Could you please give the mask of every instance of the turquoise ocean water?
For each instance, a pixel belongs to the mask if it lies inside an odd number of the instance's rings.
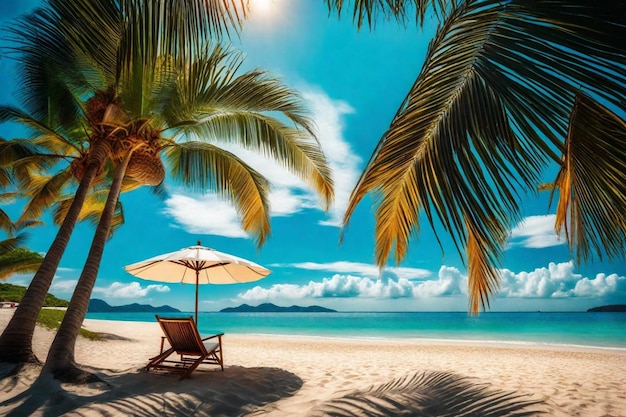
[[[461,312],[396,312],[382,313],[378,312],[330,313],[213,313],[199,313],[198,326],[201,334],[208,334],[219,331],[229,334],[303,335],[307,336],[353,338],[415,339],[496,342],[514,344],[529,344],[587,346],[626,350],[626,313],[546,312],[519,312],[509,313],[495,312],[481,313],[478,317]],[[157,322],[153,313],[87,313],[87,319]],[[165,316],[189,316],[193,313],[176,313]]]

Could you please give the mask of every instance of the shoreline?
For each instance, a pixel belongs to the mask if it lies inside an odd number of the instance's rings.
[[[388,341],[392,343],[409,343],[440,344],[445,345],[449,344],[456,345],[481,345],[497,347],[523,347],[545,349],[577,350],[592,351],[596,350],[603,351],[607,351],[626,354],[626,346],[607,345],[552,342],[521,340],[479,339],[467,339],[424,337],[405,336],[407,337],[389,336],[329,335],[295,334],[297,333],[274,333],[232,332],[228,334],[236,335],[256,337],[299,338],[308,338],[312,340],[350,340],[384,342]],[[91,321],[99,322],[97,321],[116,323],[149,323],[156,324],[156,321],[130,320],[116,320],[93,318],[86,318],[84,323]]]
[[[92,384],[81,386],[49,383],[48,392],[39,389],[26,401],[10,403],[36,379],[37,369],[27,370],[15,382],[10,378],[3,379],[0,394],[0,415],[34,403],[41,402],[32,414],[36,416],[70,414],[89,416],[114,415],[231,416],[240,415],[263,416],[317,416],[328,403],[352,395],[363,399],[394,381],[400,386],[416,382],[415,375],[457,375],[478,387],[485,387],[490,391],[508,393],[536,403],[533,409],[554,417],[626,417],[626,353],[596,349],[566,349],[542,346],[481,344],[476,342],[448,343],[397,339],[382,340],[225,333],[223,344],[225,371],[194,372],[191,379],[179,381],[178,376],[149,373],[142,370],[149,358],[158,353],[161,331],[157,323],[86,319],[83,326],[89,330],[124,337],[94,342],[80,337],[76,345],[76,361],[98,375],[110,385]],[[55,332],[36,326],[33,348],[42,361]],[[4,328],[10,316],[3,311],[0,315],[0,329]]]

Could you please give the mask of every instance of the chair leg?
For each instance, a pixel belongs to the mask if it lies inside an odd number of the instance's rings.
[[[152,367],[157,365],[160,363],[174,352],[175,351],[171,348],[153,358],[150,361],[146,366],[145,369],[148,370]]]
[[[191,373],[206,359],[206,356],[202,356],[199,358],[188,368],[187,367],[186,371],[181,375],[180,380],[190,377]]]

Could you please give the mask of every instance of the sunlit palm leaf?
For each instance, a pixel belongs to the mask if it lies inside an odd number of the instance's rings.
[[[493,389],[487,384],[478,383],[474,379],[451,373],[430,371],[412,374],[391,381],[385,384],[361,391],[355,391],[344,396],[327,401],[316,407],[308,416],[312,417],[331,416],[335,417],[350,416],[390,417],[396,416],[461,417],[479,416],[484,417],[515,417],[544,415],[544,413],[536,408],[542,403],[531,400],[525,395]]]
[[[165,149],[164,153],[173,178],[190,187],[201,192],[214,192],[232,202],[242,222],[243,229],[254,236],[258,246],[262,246],[270,231],[268,198],[269,186],[267,180],[235,155],[213,145],[199,142],[185,142]]]
[[[409,20],[409,15],[412,10],[415,14],[415,20],[419,25],[423,25],[427,11],[431,7],[435,14],[439,15],[444,14],[448,7],[454,6],[457,2],[456,0],[325,0],[328,6],[330,11],[335,10],[340,17],[345,5],[354,7],[352,14],[353,20],[359,29],[366,23],[370,28],[374,27],[376,23],[381,17],[387,20],[393,18],[404,24]]]
[[[86,221],[93,225],[97,225],[100,219],[109,191],[105,184],[101,184],[101,189],[90,193],[82,207],[78,219],[80,221]],[[65,218],[73,201],[73,198],[59,200],[53,213],[53,220],[55,224],[60,225]],[[124,222],[124,217],[122,204],[118,201],[111,226],[110,237]]]
[[[484,309],[489,307],[489,298],[497,293],[500,283],[500,270],[496,268],[508,235],[508,225],[495,222],[482,223],[483,227],[485,224],[490,228],[486,229],[479,228],[474,224],[471,216],[465,216],[468,235],[466,245],[466,251],[468,275],[468,283],[469,311],[473,314],[478,314],[480,306]],[[493,246],[494,242],[499,246]]]
[[[285,85],[265,71],[255,70],[238,75],[237,73],[243,62],[243,55],[220,45],[216,45],[207,49],[188,67],[179,68],[178,85],[180,102],[170,103],[170,110],[180,115],[178,119],[184,121],[184,115],[190,115],[192,120],[202,119],[202,115],[212,115],[217,109],[232,110],[246,110],[250,112],[280,112],[295,124],[307,130],[314,137],[316,133],[313,122],[307,115],[307,111],[299,94]]]
[[[33,176],[28,193],[29,200],[24,209],[19,221],[39,218],[45,210],[49,208],[60,199],[68,183],[72,177],[71,170],[68,168],[58,172],[51,176]]]
[[[423,210],[434,229],[435,215],[452,237],[459,250],[467,243],[466,216],[471,216],[473,240],[481,230],[482,255],[472,251],[478,258],[492,262],[500,251],[502,227],[519,221],[518,194],[525,189],[534,191],[543,169],[549,160],[559,161],[558,153],[562,148],[574,95],[579,88],[617,107],[626,97],[626,74],[619,59],[626,49],[626,38],[620,35],[626,28],[621,13],[612,5],[590,1],[563,2],[518,0],[508,1],[466,1],[450,15],[430,45],[424,68],[375,151],[352,194],[345,218],[346,225],[356,206],[367,193],[374,193],[377,198],[376,262],[383,267],[393,249],[396,262],[405,256],[410,235],[419,230],[419,213]],[[473,294],[474,299],[487,300],[488,294]],[[488,289],[483,284],[474,287]]]
[[[44,258],[38,253],[26,249],[18,248],[0,255],[0,279],[5,279],[14,274],[19,273],[24,273],[35,272],[39,267]]]
[[[194,135],[200,140],[222,143],[233,143],[262,153],[272,158],[309,184],[322,196],[323,206],[328,209],[333,199],[333,194],[331,173],[315,135],[314,123],[306,116],[306,110],[298,94],[264,72],[254,71],[236,77],[237,71],[241,64],[241,57],[218,45],[209,50],[192,65],[180,73],[176,89],[163,96],[164,107],[162,113],[166,125],[170,128]],[[287,126],[271,115],[277,111],[287,117],[297,128]]]
[[[604,254],[611,258],[625,257],[626,251],[626,122],[608,109],[581,92],[577,97],[573,112],[562,166],[555,183],[559,191],[559,199],[555,229],[559,232],[564,232],[572,252],[576,252],[577,262],[591,260],[594,251],[601,260]]]

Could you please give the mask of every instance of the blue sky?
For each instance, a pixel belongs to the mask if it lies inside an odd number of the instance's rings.
[[[443,250],[426,224],[401,265],[388,267],[381,275],[373,263],[374,241],[372,200],[366,198],[355,211],[341,246],[339,225],[351,190],[381,136],[419,72],[436,22],[426,25],[423,31],[411,24],[406,29],[393,22],[379,22],[374,31],[356,29],[349,18],[330,17],[322,0],[258,0],[241,38],[232,42],[246,54],[246,68],[260,68],[271,72],[303,95],[317,124],[320,141],[334,171],[336,202],[329,214],[322,211],[317,197],[295,177],[262,157],[238,150],[239,154],[271,180],[272,234],[260,251],[241,230],[234,209],[211,195],[196,195],[169,183],[170,197],[163,202],[144,189],[121,196],[127,222],[108,243],[92,298],[102,298],[113,306],[136,302],[155,305],[167,304],[188,312],[193,309],[194,290],[192,285],[164,284],[135,278],[124,271],[124,265],[195,244],[199,239],[204,245],[254,261],[272,270],[271,275],[255,283],[231,285],[205,285],[200,288],[200,311],[213,311],[244,303],[255,305],[268,301],[280,305],[320,305],[343,311],[467,311],[467,272],[452,243],[442,234]],[[626,302],[626,262],[598,262],[576,267],[571,260],[566,245],[553,232],[554,208],[548,208],[548,194],[527,195],[523,204],[524,222],[513,228],[502,265],[503,279],[501,289],[491,305],[491,311],[522,310],[577,311],[604,304]],[[77,227],[50,290],[57,297],[69,299],[81,271],[95,229],[83,223]],[[1,84],[0,103],[15,104],[14,69],[8,60],[0,59]],[[28,244],[33,250],[46,252],[57,230],[46,217],[46,225],[32,230]],[[0,22],[3,26],[14,17],[32,9],[39,1],[23,0],[19,2],[0,2]],[[19,134],[10,126],[0,125],[0,136],[9,139]],[[33,275],[12,276],[8,282],[27,286]]]

